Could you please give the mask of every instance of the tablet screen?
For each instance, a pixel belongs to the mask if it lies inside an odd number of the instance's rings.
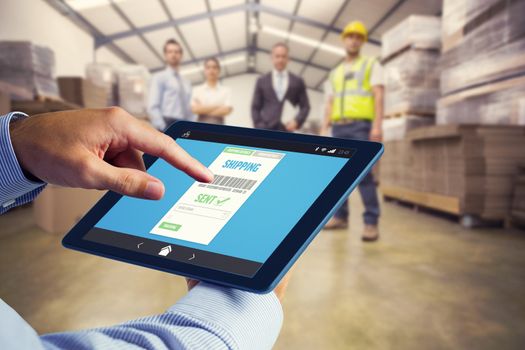
[[[249,277],[254,275],[353,155],[354,149],[336,149],[319,145],[222,135],[196,130],[183,133],[177,140],[178,144],[212,171],[215,175],[213,183],[200,183],[159,158],[149,168],[147,172],[163,181],[166,189],[164,197],[159,201],[144,200],[123,196],[98,222],[83,238],[87,240],[109,245]]]

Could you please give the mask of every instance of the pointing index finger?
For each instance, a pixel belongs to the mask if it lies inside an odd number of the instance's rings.
[[[160,157],[175,167],[184,172],[198,181],[203,182],[211,182],[213,179],[213,175],[210,170],[197,160],[191,156],[183,149],[169,136],[156,130],[149,126],[135,119],[133,123],[129,123],[127,127],[127,137],[129,145],[151,155]]]

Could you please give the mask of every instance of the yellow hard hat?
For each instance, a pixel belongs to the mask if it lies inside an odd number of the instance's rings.
[[[360,21],[353,21],[351,22],[350,22],[346,25],[341,33],[341,38],[343,38],[349,34],[355,33],[363,36],[365,41],[367,41],[368,33],[366,28],[364,24]]]

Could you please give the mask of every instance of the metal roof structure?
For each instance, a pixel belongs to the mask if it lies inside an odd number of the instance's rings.
[[[174,38],[180,42],[184,50],[184,57],[181,70],[194,84],[203,80],[202,61],[211,56],[220,57],[223,67],[222,76],[227,77],[247,73],[263,73],[272,69],[269,54],[274,42],[285,41],[290,48],[289,70],[302,76],[309,88],[319,90],[331,69],[341,61],[344,56],[339,34],[348,21],[356,19],[363,21],[369,30],[369,40],[363,48],[365,54],[378,56],[380,51],[380,39],[384,32],[411,14],[440,15],[442,0],[210,0],[45,0],[52,6],[90,33],[95,38],[95,48],[107,47],[126,62],[143,64],[153,72],[163,67],[162,47],[167,38]]]

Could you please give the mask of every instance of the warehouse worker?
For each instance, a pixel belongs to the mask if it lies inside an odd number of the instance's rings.
[[[153,75],[151,82],[149,94],[148,111],[152,124],[159,130],[163,130],[172,123],[179,120],[189,120],[194,121],[196,118],[191,109],[190,103],[192,90],[191,83],[182,77],[179,70],[183,54],[182,46],[174,39],[168,39],[163,48],[164,56],[167,67],[163,70]]]
[[[212,57],[205,60],[204,65],[204,73],[206,80],[203,84],[194,89],[192,97],[192,112],[198,116],[198,122],[218,124],[224,124],[224,118],[232,112],[231,89],[219,83],[219,78],[221,69],[219,59]]]
[[[326,105],[324,122],[321,129],[321,135],[328,135],[328,130],[331,125],[333,137],[378,141],[382,141],[383,97],[384,92],[383,81],[383,71],[381,65],[374,59],[360,54],[360,49],[367,40],[367,29],[360,21],[349,22],[341,34],[346,52],[345,60],[331,72],[325,88],[326,92]],[[376,187],[372,174],[370,173],[359,183],[359,190],[365,207],[364,218],[365,228],[362,237],[363,241],[376,241],[379,237],[378,222],[380,211]],[[327,224],[324,229],[342,229],[348,227],[348,218],[349,214],[348,203],[345,202]]]
[[[279,42],[273,46],[271,53],[272,64],[274,68],[271,72],[263,75],[257,79],[251,106],[253,123],[255,128],[292,132],[298,130],[302,125],[308,116],[310,109],[310,105],[305,84],[302,78],[286,70],[289,59],[289,48],[285,43]],[[284,103],[288,100],[294,107],[298,106],[299,110],[295,118],[284,125],[281,120]]]
[[[146,173],[141,152],[161,157],[171,165],[184,171],[198,181],[209,182],[214,178],[210,171],[178,146],[172,138],[139,121],[118,107],[99,110],[84,110],[50,113],[28,117],[21,113],[11,113],[0,117],[0,214],[34,199],[42,190],[46,183],[92,189],[108,189],[125,195],[154,200],[160,199],[164,193],[164,186],[160,180]],[[116,325],[86,330],[40,335],[15,311],[0,299],[0,349],[54,349],[270,349],[276,340],[281,327],[283,316],[281,303],[289,277],[284,277],[273,293],[257,294],[188,279],[188,294],[162,314],[150,316]]]

